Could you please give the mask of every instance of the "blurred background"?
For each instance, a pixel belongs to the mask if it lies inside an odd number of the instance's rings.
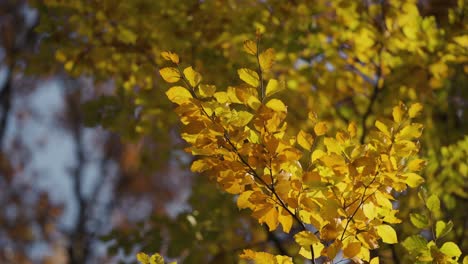
[[[157,252],[192,263],[232,263],[242,248],[269,248],[286,255],[292,240],[279,233],[269,233],[234,206],[233,198],[218,191],[206,178],[193,176],[188,169],[192,158],[183,152],[183,143],[178,137],[178,126],[170,105],[161,90],[144,88],[157,86],[157,70],[150,65],[162,63],[153,57],[162,50],[170,49],[182,53],[187,61],[205,72],[219,72],[218,77],[211,77],[214,83],[228,83],[235,78],[235,69],[244,62],[234,58],[243,40],[253,37],[253,27],[273,23],[266,13],[262,19],[256,20],[256,8],[263,8],[268,2],[270,15],[278,13],[279,19],[292,19],[289,25],[276,27],[278,34],[268,45],[287,48],[294,52],[304,52],[301,57],[286,57],[293,63],[314,62],[312,47],[297,40],[304,30],[314,35],[314,29],[289,29],[290,24],[301,25],[309,14],[302,12],[305,1],[292,1],[288,4],[275,1],[198,1],[188,1],[182,5],[176,1],[96,1],[51,1],[0,0],[0,263],[133,263],[137,251]],[[433,131],[447,130],[442,139],[432,140],[435,149],[457,143],[466,132],[467,86],[462,64],[455,73],[449,77],[445,105],[426,118],[434,120]],[[463,230],[455,235],[466,248],[466,211],[466,174],[454,182],[464,190],[445,201],[458,200],[458,205],[447,208],[447,215],[455,217]],[[457,1],[419,0],[420,14],[434,16],[440,24],[448,20],[448,9],[457,6]],[[324,109],[337,104],[345,110],[327,116],[346,115],[351,101],[341,90],[335,103],[322,104]],[[118,33],[98,29],[105,24],[114,29]],[[427,96],[425,103],[433,106],[438,103]],[[434,159],[443,159],[428,150]],[[440,172],[436,166],[430,177]],[[465,150],[457,162],[467,156]],[[356,102],[367,102],[365,96]],[[416,90],[418,96],[426,95]]]

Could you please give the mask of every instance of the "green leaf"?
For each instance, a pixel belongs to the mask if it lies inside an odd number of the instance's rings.
[[[433,213],[438,213],[440,210],[440,202],[439,198],[435,195],[434,194],[430,196],[429,197],[426,202],[426,207]]]
[[[426,215],[415,213],[411,213],[410,216],[410,220],[412,224],[416,227],[421,229],[425,228],[429,226],[429,221]]]
[[[436,238],[438,238],[442,237],[446,235],[452,230],[453,226],[453,222],[451,221],[450,221],[447,223],[446,223],[443,221],[437,221],[436,226]]]
[[[458,246],[455,243],[451,242],[445,242],[440,249],[441,252],[450,257],[455,257],[458,259],[462,253]]]
[[[416,253],[422,250],[428,249],[427,248],[427,241],[420,235],[414,235],[407,238],[402,242],[402,246],[409,252],[412,253]]]

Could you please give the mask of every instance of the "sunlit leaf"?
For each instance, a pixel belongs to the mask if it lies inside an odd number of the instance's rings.
[[[261,69],[264,72],[268,72],[271,68],[273,64],[275,57],[274,49],[270,48],[266,50],[259,55],[259,61]]]
[[[260,84],[259,76],[258,76],[257,72],[254,71],[246,68],[241,68],[243,69],[239,69],[238,72],[239,78],[248,84],[254,87],[258,87]]]
[[[186,88],[179,86],[172,86],[167,92],[166,90],[166,94],[170,101],[180,105],[181,104],[185,102],[187,102],[188,99],[193,98],[191,94]]]
[[[167,68],[163,68],[159,71],[161,76],[166,82],[170,83],[174,83],[179,81],[181,77],[181,76],[178,69],[173,67],[165,67]]]
[[[391,226],[387,225],[378,225],[380,226],[376,226],[376,229],[378,234],[382,239],[383,242],[389,244],[393,244],[398,243],[397,236],[395,231]]]
[[[191,66],[186,68],[185,68],[183,72],[185,77],[188,81],[191,86],[191,87],[195,87],[199,84],[202,79],[201,75],[198,72],[194,71],[192,67]]]

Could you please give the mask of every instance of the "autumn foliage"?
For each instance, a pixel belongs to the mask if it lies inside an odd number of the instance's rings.
[[[265,225],[276,244],[276,250],[267,247],[238,248],[233,245],[223,247],[202,237],[200,230],[194,236],[214,261],[222,254],[239,255],[241,263],[295,263],[307,259],[315,263],[336,263],[346,260],[356,263],[459,263],[463,258],[462,251],[467,249],[464,210],[467,198],[468,152],[466,115],[468,58],[467,7],[465,1],[457,1],[443,10],[443,16],[430,9],[437,1],[390,0],[382,1],[189,1],[184,4],[171,1],[140,1],[115,6],[106,1],[85,4],[82,0],[66,2],[47,0],[45,5],[58,12],[42,23],[43,31],[52,29],[60,44],[52,38],[46,40],[47,45],[60,47],[53,55],[72,76],[90,75],[96,83],[112,80],[117,88],[114,95],[84,103],[88,125],[100,125],[132,141],[148,136],[162,141],[170,139],[168,131],[173,131],[184,140],[183,149],[192,156],[191,171],[210,179],[212,185],[231,195],[241,213],[247,211],[256,224]],[[138,253],[138,260],[143,263],[165,263],[160,254],[152,254],[165,247],[159,246],[149,255]],[[182,260],[196,249],[193,242],[187,253],[182,249],[166,255]],[[65,27],[56,27],[55,22],[70,16]],[[194,209],[186,219],[198,217]],[[170,237],[178,235],[171,231],[168,244],[175,243]],[[235,227],[224,226],[226,235]],[[188,220],[195,230],[194,220]],[[286,239],[278,242],[277,235]]]

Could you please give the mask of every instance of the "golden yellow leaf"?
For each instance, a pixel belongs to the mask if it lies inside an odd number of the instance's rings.
[[[275,53],[273,49],[271,48],[270,48],[266,50],[259,55],[259,59],[260,67],[263,72],[268,72],[271,68],[273,64],[275,57]]]
[[[400,131],[396,136],[396,140],[398,141],[403,140],[412,140],[421,136],[423,127],[421,124],[413,124],[406,126],[402,129]]]
[[[363,212],[366,217],[370,220],[376,219],[375,218],[379,215],[376,213],[378,213],[375,206],[372,202],[368,202],[370,203],[365,203],[363,206]]]
[[[386,125],[382,122],[378,120],[375,123],[376,128],[386,135],[386,136],[391,137],[391,135],[389,130],[387,126],[388,125]]]
[[[243,46],[245,52],[252,55],[256,55],[257,53],[257,46],[256,42],[255,42],[251,40],[245,40]]]
[[[322,122],[318,122],[314,127],[314,131],[317,136],[319,136],[324,135],[327,131],[328,130],[326,122],[320,121]]]
[[[426,163],[426,161],[422,159],[412,159],[408,164],[408,169],[412,171],[420,171],[425,167]]]
[[[302,130],[300,130],[297,136],[297,142],[300,146],[309,151],[311,150],[312,145],[314,141],[314,139],[312,135]]]
[[[392,111],[393,118],[396,123],[400,123],[402,120],[404,114],[403,110],[402,110],[400,105],[393,107],[393,113]]]
[[[230,124],[237,127],[243,127],[245,126],[252,120],[253,116],[254,115],[249,112],[245,111],[240,111],[233,114],[233,116],[229,121]]]
[[[200,82],[202,80],[202,76],[197,72],[190,66],[190,67],[185,68],[183,72],[185,77],[188,81],[189,83],[192,87],[196,87]]]
[[[415,173],[406,173],[402,175],[407,177],[405,181],[405,183],[409,186],[413,188],[417,187],[424,182],[424,178],[423,178],[419,175]]]
[[[423,108],[422,104],[418,103],[416,103],[411,105],[408,111],[408,114],[410,118],[413,118],[419,115]]]
[[[293,222],[293,217],[284,209],[282,209],[278,216],[278,220],[279,222],[282,226],[283,232],[288,233],[290,232]]]
[[[188,99],[193,98],[191,94],[186,88],[179,86],[172,86],[167,92],[166,90],[166,94],[170,101],[180,105],[181,104],[188,101]]]
[[[214,96],[216,100],[216,101],[222,104],[229,102],[229,98],[227,93],[225,92],[217,92],[213,94],[215,95]]]
[[[149,264],[150,262],[150,257],[146,254],[142,252],[138,252],[136,256],[138,261],[142,264]]]
[[[324,139],[324,143],[327,148],[328,153],[335,153],[340,155],[342,151],[342,147],[340,145],[337,141],[336,139],[329,137],[325,137]]]
[[[311,155],[311,161],[313,162],[322,157],[326,155],[326,153],[322,150],[320,149],[316,149]]]
[[[237,200],[237,205],[239,209],[251,208],[251,207],[253,204],[248,200],[252,194],[254,192],[250,190],[246,191],[245,191],[240,194]]]
[[[355,122],[354,121],[352,122],[348,125],[348,129],[347,129],[349,134],[351,138],[354,138],[357,134],[357,127]]]
[[[243,251],[243,252],[240,256],[240,258],[249,260],[253,260],[255,264],[293,264],[293,263],[291,258],[287,256],[277,255],[276,256],[265,252],[255,252],[251,250],[248,249]]]
[[[379,257],[375,257],[371,259],[369,264],[379,264]]]
[[[314,254],[315,257],[320,256],[323,249],[324,249],[324,245],[321,243],[317,243],[312,245]],[[312,252],[310,251],[310,247],[305,248],[303,247],[302,246],[299,252],[300,255],[308,259],[312,259]]]
[[[238,74],[241,80],[242,80],[248,84],[256,88],[259,86],[260,82],[258,74],[254,71],[246,68],[243,68],[238,70]]]
[[[193,162],[191,166],[191,171],[199,173],[204,171],[211,168],[210,164],[207,164],[205,160],[201,159]]]
[[[301,247],[308,248],[312,245],[318,243],[320,243],[320,241],[316,235],[309,231],[302,231],[293,236],[297,244],[301,246]]]
[[[281,100],[277,99],[271,99],[270,101],[266,103],[266,106],[271,109],[277,112],[287,112],[287,108],[286,106]]]
[[[270,208],[269,208],[265,214],[260,218],[259,219],[260,222],[262,222],[266,223],[269,228],[269,231],[272,231],[276,229],[279,223],[278,218],[278,211],[274,206]]]
[[[180,63],[179,62],[179,56],[175,53],[169,51],[165,51],[161,53],[161,56],[166,60],[171,61],[176,64]]]
[[[279,82],[275,79],[270,79],[266,87],[265,94],[268,97],[278,92],[279,92],[285,88],[285,86],[283,82]]]
[[[173,67],[166,67],[159,70],[161,76],[166,82],[170,83],[174,83],[179,81],[181,77],[180,73],[178,69]]]
[[[389,244],[393,244],[398,243],[398,241],[397,236],[395,231],[391,226],[387,225],[378,225],[380,226],[376,226],[377,234],[381,237],[383,242]]]

